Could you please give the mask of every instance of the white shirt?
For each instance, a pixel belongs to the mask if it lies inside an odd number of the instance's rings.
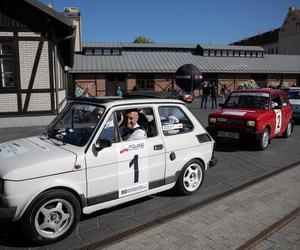
[[[128,141],[137,140],[147,138],[146,132],[141,128],[136,130],[125,138],[123,138],[123,140]],[[137,123],[133,128],[134,129],[138,128],[140,127]],[[123,128],[123,132],[122,134],[127,131],[126,128]]]

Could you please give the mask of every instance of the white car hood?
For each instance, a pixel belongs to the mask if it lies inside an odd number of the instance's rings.
[[[0,144],[0,177],[9,180],[21,180],[40,177],[50,175],[72,171],[76,160],[76,154],[59,146],[57,146],[50,142],[45,140],[42,140],[38,137],[31,137]]]

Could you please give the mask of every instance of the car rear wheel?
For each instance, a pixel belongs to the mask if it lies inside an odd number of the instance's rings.
[[[183,195],[187,195],[195,193],[198,190],[202,183],[204,178],[203,166],[200,162],[196,160],[191,160],[193,161],[188,162],[183,168],[178,178],[176,186],[179,193]]]
[[[293,126],[291,119],[288,124],[287,128],[283,134],[284,139],[285,138],[287,138],[292,134]]]
[[[261,137],[258,143],[258,149],[261,150],[265,150],[267,147],[269,143],[270,139],[270,133],[268,129],[266,128],[265,128]]]
[[[52,243],[64,238],[72,232],[80,219],[80,205],[76,197],[71,193],[64,190],[50,190],[43,193],[34,200],[24,214],[22,221],[22,226],[25,234],[33,241],[40,244]]]

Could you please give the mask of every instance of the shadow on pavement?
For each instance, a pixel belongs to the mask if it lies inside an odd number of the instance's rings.
[[[21,227],[19,223],[1,223],[0,232],[0,244],[1,246],[12,247],[21,247],[23,248],[36,247],[37,245],[27,239],[21,229]]]

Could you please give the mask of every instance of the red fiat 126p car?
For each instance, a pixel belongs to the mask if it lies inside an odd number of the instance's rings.
[[[254,90],[239,90],[232,92],[223,105],[221,110],[216,111],[209,115],[209,125],[208,129],[212,136],[216,138],[227,138],[245,141],[255,143],[260,150],[264,150],[269,145],[270,139],[281,134],[284,137],[288,137],[291,135],[293,127],[292,116],[293,111],[286,95],[283,90],[273,89],[256,89]]]

